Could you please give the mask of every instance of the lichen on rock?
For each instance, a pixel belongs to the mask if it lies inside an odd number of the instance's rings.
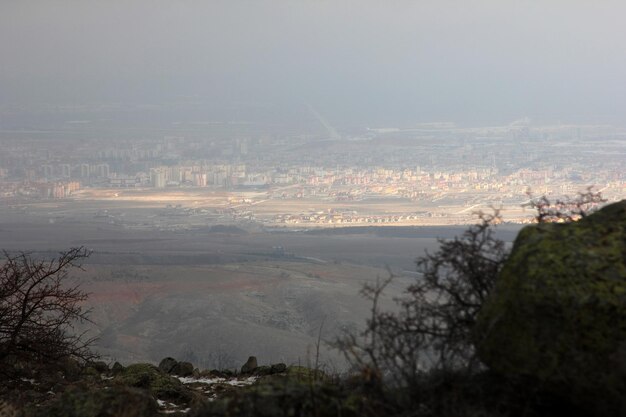
[[[519,233],[509,257],[498,279],[495,289],[481,311],[474,333],[475,343],[479,356],[488,367],[503,374],[530,377],[548,385],[566,389],[573,397],[581,393],[624,394],[626,377],[626,253],[626,200],[609,205],[579,221],[564,224],[550,223],[528,226]]]
[[[115,377],[114,382],[120,385],[146,389],[154,396],[158,399],[172,401],[176,403],[187,403],[193,399],[192,393],[176,378],[166,374],[154,365],[142,363],[128,366]]]

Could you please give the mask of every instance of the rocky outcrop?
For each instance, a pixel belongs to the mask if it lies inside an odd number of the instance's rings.
[[[566,390],[572,398],[592,397],[603,398],[626,394],[626,200],[605,207],[601,210],[576,222],[564,224],[551,223],[528,226],[519,233],[509,258],[500,275],[492,295],[481,311],[475,331],[475,342],[479,356],[490,368],[502,374],[531,378],[559,390]]]
[[[174,375],[178,376],[185,377],[193,375],[194,371],[193,363],[182,361],[180,362],[175,359],[171,357],[166,357],[160,362],[158,367],[161,371],[170,375]]]
[[[245,364],[241,367],[241,374],[245,375],[250,374],[260,376],[273,375],[287,372],[287,368],[286,364],[282,363],[267,365],[259,366],[256,356],[250,356]]]
[[[109,371],[109,367],[106,362],[102,361],[97,361],[93,362],[88,362],[86,366],[94,368],[97,372],[101,373],[105,373]]]
[[[194,371],[194,369],[193,365],[189,362],[178,362],[173,368],[170,373],[177,376],[186,377],[193,375]]]
[[[114,382],[121,385],[138,388],[142,388],[148,390],[154,397],[159,399],[173,402],[177,404],[183,404],[187,403],[193,399],[193,394],[178,379],[165,373],[153,365],[149,364],[134,364],[128,366],[118,375],[114,378]]]
[[[250,356],[247,361],[241,368],[241,373],[244,374],[248,374],[253,372],[258,366],[257,362],[257,358],[254,356]]]
[[[115,362],[112,367],[111,370],[114,375],[116,375],[122,372],[124,369],[123,364],[122,366],[119,362]]]
[[[271,365],[271,373],[273,374],[282,373],[287,371],[287,367],[286,364],[282,363],[277,363],[279,364],[275,364]]]
[[[163,359],[162,359],[158,366],[159,369],[164,372],[168,374],[172,373],[173,369],[178,365],[178,361],[175,359],[171,357],[167,357]]]

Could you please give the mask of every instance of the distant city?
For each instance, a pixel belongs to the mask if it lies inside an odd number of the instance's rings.
[[[626,129],[601,125],[569,125],[537,126],[524,119],[506,126],[462,128],[450,123],[421,124],[411,128],[353,128],[340,133],[312,109],[321,129],[305,133],[254,133],[244,122],[210,122],[202,134],[178,135],[141,134],[144,137],[100,140],[93,133],[80,137],[80,121],[68,122],[79,127],[69,138],[48,140],[40,133],[29,138],[28,132],[4,131],[0,139],[3,151],[0,155],[0,203],[17,210],[22,205],[52,201],[97,201],[152,202],[168,216],[179,220],[162,223],[156,227],[187,227],[225,223],[253,223],[269,226],[404,225],[461,224],[472,222],[476,211],[502,207],[505,220],[519,223],[528,222],[532,215],[520,206],[529,199],[529,193],[551,197],[573,196],[591,186],[610,201],[622,199],[626,194]],[[95,213],[122,221],[114,205]],[[179,222],[184,216],[194,220],[190,223]]]

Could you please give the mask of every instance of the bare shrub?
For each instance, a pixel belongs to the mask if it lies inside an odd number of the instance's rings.
[[[75,332],[74,325],[77,321],[88,321],[87,312],[82,305],[88,296],[76,286],[67,285],[68,271],[72,268],[80,268],[80,261],[89,256],[89,252],[82,247],[70,249],[51,260],[35,260],[27,252],[14,255],[4,252],[5,259],[0,263],[0,364],[17,363],[39,363],[55,361],[68,357],[85,360],[93,358],[89,348],[93,340]]]
[[[395,311],[383,311],[378,307],[385,288],[395,277],[390,273],[388,278],[364,287],[361,293],[372,302],[371,313],[364,330],[359,334],[348,334],[341,338],[337,344],[352,364],[359,368],[369,370],[364,373],[370,376],[368,383],[385,381],[388,385],[414,392],[416,388],[422,386],[425,378],[444,372],[454,372],[474,370],[478,365],[471,340],[471,332],[480,309],[495,284],[496,278],[507,256],[505,244],[495,236],[494,226],[502,219],[497,211],[492,215],[480,214],[480,223],[472,226],[459,237],[449,240],[440,240],[440,250],[417,259],[416,264],[421,275],[405,291],[405,295],[394,300],[399,308]],[[421,400],[410,394],[404,399],[410,403]]]
[[[585,192],[579,192],[576,197],[569,197],[567,196],[562,199],[558,199],[551,201],[545,196],[535,198],[531,191],[526,192],[530,199],[528,203],[524,204],[523,207],[529,207],[537,211],[535,221],[539,223],[564,222],[569,222],[578,220],[585,217],[596,209],[607,200],[602,197],[601,192],[593,192],[593,186],[589,186]]]

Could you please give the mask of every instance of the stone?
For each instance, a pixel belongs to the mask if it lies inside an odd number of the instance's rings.
[[[257,358],[254,356],[250,356],[245,364],[242,366],[241,371],[242,374],[247,374],[251,373],[258,367],[257,362]]]
[[[120,374],[115,377],[113,381],[118,384],[147,390],[158,399],[173,402],[178,404],[182,403],[185,404],[189,402],[193,396],[189,389],[184,386],[178,379],[165,373],[155,366],[150,364],[140,363],[127,366]]]
[[[509,256],[497,280],[495,288],[480,312],[474,331],[474,338],[479,357],[489,368],[503,375],[531,378],[557,390],[563,390],[576,400],[587,400],[607,403],[610,393],[626,394],[626,375],[623,371],[625,356],[621,354],[626,338],[626,200],[608,206],[575,222],[561,224],[551,223],[528,226],[521,230]]]
[[[273,374],[282,373],[286,372],[287,368],[286,364],[282,363],[278,363],[276,364],[272,364],[271,367],[271,373]]]
[[[269,375],[273,372],[271,372],[271,367],[269,366],[258,366],[251,372],[255,375],[262,376]]]
[[[162,359],[158,367],[160,370],[166,373],[171,374],[173,370],[179,362],[175,360],[176,359],[169,357],[165,357],[167,358]]]
[[[177,375],[183,377],[187,377],[193,375],[193,371],[194,371],[193,365],[189,362],[177,362],[174,366],[169,373],[175,375]]]
[[[124,367],[120,363],[116,361],[113,365],[111,369],[111,370],[114,375],[118,374],[124,370]]]
[[[76,379],[81,375],[82,371],[81,366],[75,359],[69,358],[65,358],[60,360],[58,364],[63,375],[65,379],[72,381]]]
[[[94,361],[96,362],[91,362],[87,365],[93,367],[97,372],[101,373],[105,373],[109,371],[109,367],[106,362],[102,361]]]
[[[216,369],[212,369],[210,370],[204,370],[200,371],[199,376],[205,378],[203,377],[210,378],[221,378],[226,377],[224,373]]]

